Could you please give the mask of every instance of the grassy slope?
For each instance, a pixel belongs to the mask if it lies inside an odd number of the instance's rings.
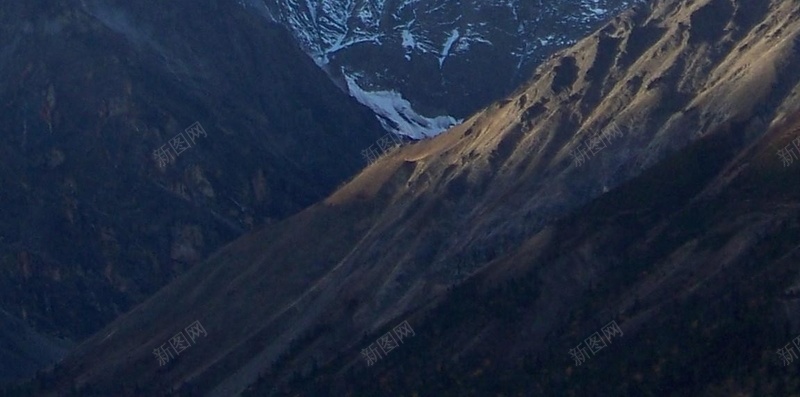
[[[732,126],[690,148],[554,226],[548,245],[534,244],[537,237],[474,280],[459,287],[437,308],[410,317],[418,335],[373,368],[366,368],[357,351],[350,351],[310,378],[301,379],[283,391],[288,395],[404,395],[521,395],[626,395],[671,396],[788,395],[800,392],[800,383],[792,376],[794,367],[782,367],[774,351],[794,338],[799,330],[783,292],[798,276],[796,264],[800,188],[790,182],[800,176],[800,167],[782,168],[773,150],[785,143],[785,133],[800,127],[798,122],[774,130],[736,160],[733,141],[744,135],[741,126]],[[596,279],[582,284],[576,277],[566,287],[578,290],[577,298],[543,340],[530,337],[542,315],[536,300],[547,300],[548,266],[570,278],[581,265],[574,253],[592,246],[589,260],[598,263]],[[581,366],[575,366],[566,351],[611,320],[616,320],[625,334]],[[272,386],[266,379],[249,395],[264,395]],[[721,190],[710,193],[706,189],[728,179]],[[731,178],[730,172],[746,164],[744,171]],[[365,338],[365,345],[381,334],[384,330]],[[679,253],[688,246],[692,247],[688,258]]]

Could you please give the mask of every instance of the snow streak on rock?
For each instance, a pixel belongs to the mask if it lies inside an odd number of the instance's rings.
[[[374,111],[385,128],[389,131],[416,139],[421,139],[431,137],[462,121],[449,116],[441,116],[430,118],[422,116],[414,111],[409,101],[403,98],[401,94],[394,91],[366,91],[359,86],[353,76],[345,74],[345,76],[350,93],[354,98]]]

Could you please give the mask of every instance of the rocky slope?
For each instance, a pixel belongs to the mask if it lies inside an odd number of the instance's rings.
[[[621,187],[535,235],[451,293],[443,301],[398,317],[326,366],[305,377],[295,377],[279,394],[298,396],[377,395],[437,395],[470,396],[500,395],[731,396],[797,395],[800,387],[795,375],[796,357],[783,360],[777,351],[789,345],[797,355],[793,342],[800,332],[798,297],[800,249],[796,237],[800,231],[800,187],[790,182],[800,176],[798,164],[785,168],[775,153],[800,134],[800,111],[759,132],[763,134],[753,144],[745,146],[747,123],[730,123]],[[370,368],[360,352],[402,320],[413,324],[414,334]],[[275,386],[274,378],[266,377],[246,395],[268,395]],[[583,341],[598,332],[605,340],[591,349]],[[578,345],[586,354],[577,359],[569,354]],[[605,326],[613,322],[620,332],[603,332]]]
[[[222,396],[237,395],[262,376],[254,392],[303,392],[310,382],[290,382],[310,372],[328,388],[327,374],[353,373],[366,379],[349,384],[335,383],[336,389],[365,395],[367,378],[373,376],[381,395],[401,395],[423,390],[449,395],[482,395],[499,387],[491,375],[499,374],[517,380],[521,368],[545,368],[536,385],[540,390],[585,391],[605,379],[602,369],[580,376],[580,384],[566,385],[562,378],[575,372],[565,348],[557,352],[564,360],[537,364],[548,341],[560,349],[616,318],[631,337],[653,311],[640,312],[642,305],[658,305],[675,338],[699,326],[677,322],[682,312],[665,305],[675,296],[716,303],[695,317],[716,313],[715,322],[697,332],[717,332],[712,339],[695,338],[681,351],[677,339],[653,345],[657,327],[636,341],[657,351],[648,362],[653,368],[636,372],[621,359],[611,371],[631,375],[627,384],[610,383],[600,390],[617,387],[631,395],[647,371],[663,377],[665,365],[684,370],[671,378],[694,387],[728,385],[717,373],[704,385],[683,364],[705,362],[699,359],[678,360],[676,352],[704,348],[709,351],[726,336],[728,289],[714,278],[727,263],[749,263],[767,249],[769,261],[791,252],[797,244],[785,239],[791,231],[792,208],[776,213],[771,204],[790,206],[797,197],[774,172],[783,166],[774,152],[794,139],[793,117],[800,107],[800,74],[793,68],[800,56],[800,5],[791,2],[732,0],[662,0],[625,14],[543,64],[528,85],[440,136],[402,148],[375,163],[327,199],[293,217],[235,241],[73,351],[54,374],[53,383],[75,381],[86,395],[135,393]],[[418,363],[412,355],[426,356],[410,346],[397,352],[404,371],[390,372],[392,355],[372,374],[358,353],[394,325],[405,320],[418,325],[419,346],[434,346],[443,365],[456,362],[451,375],[438,377],[447,368]],[[197,319],[206,327],[208,337],[168,364],[160,367],[152,351]],[[478,293],[462,289],[486,279],[499,284],[520,276],[500,292]],[[751,303],[738,296],[729,298],[758,314],[782,308],[775,300]],[[750,206],[737,206],[735,198],[751,199],[762,191],[767,197]],[[757,245],[766,234],[778,245]],[[518,341],[523,349],[512,353],[511,341]],[[442,319],[424,315],[441,309]],[[725,356],[725,369],[738,364]],[[788,281],[787,272],[769,276]],[[770,284],[755,284],[751,291],[759,291]],[[722,218],[733,209],[736,221]],[[743,173],[749,163],[759,171]],[[739,232],[751,219],[757,223]],[[476,379],[472,386],[458,381]],[[754,277],[763,273],[736,273]]]
[[[375,110],[389,129],[417,138],[434,135],[510,92],[529,77],[533,68],[556,50],[573,43],[595,29],[602,22],[638,1],[632,0],[563,0],[552,2],[512,0],[476,0],[454,1],[432,0],[346,0],[307,1],[303,0],[238,0],[242,3],[290,29],[303,48],[355,97]]]
[[[3,159],[0,174],[0,306],[41,332],[77,340],[90,334],[229,241],[253,227],[281,219],[321,199],[366,164],[359,153],[384,132],[370,111],[342,93],[294,43],[288,32],[225,1],[183,2],[160,5],[86,0],[53,2],[39,5],[23,1],[5,2],[0,14],[0,153]],[[168,148],[170,159],[162,162],[152,155],[158,148]],[[180,133],[185,137],[179,156],[171,147]],[[204,128],[193,136],[183,130],[195,123]]]

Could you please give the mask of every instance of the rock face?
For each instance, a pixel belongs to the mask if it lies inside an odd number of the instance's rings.
[[[797,188],[790,183],[800,168],[785,168],[775,152],[795,140],[800,94],[800,75],[794,66],[800,58],[800,6],[796,2],[733,0],[664,0],[630,10],[544,63],[526,85],[445,133],[390,153],[320,203],[268,229],[238,239],[73,351],[56,373],[57,379],[75,379],[88,392],[120,394],[136,385],[151,394],[183,386],[182,394],[236,395],[255,383],[252,394],[330,395],[445,395],[542,394],[591,395],[594,386],[602,395],[657,394],[676,386],[676,395],[785,395],[798,391],[789,374],[762,392],[751,391],[775,358],[773,346],[783,346],[800,331],[789,321],[797,310],[791,286],[796,278]],[[615,318],[636,349],[619,352],[612,367],[604,360],[583,376],[566,352]],[[373,367],[366,368],[360,352],[403,320],[409,320],[423,346],[431,346],[439,357],[434,360],[408,343]],[[153,357],[153,349],[199,318],[207,328],[208,338],[162,368]],[[749,331],[760,338],[742,349],[750,361],[717,350],[743,343]],[[731,370],[753,375],[740,385]],[[712,371],[710,357],[725,364]],[[767,281],[748,287],[748,279]],[[674,331],[665,335],[656,324]]]
[[[344,95],[294,43],[286,30],[225,1],[147,4],[86,0],[37,5],[26,1],[8,1],[0,11],[0,150],[0,307],[37,330],[76,340],[91,334],[229,241],[256,226],[282,219],[317,201],[364,166],[360,152],[384,133],[371,111]],[[164,162],[153,157],[158,148],[166,150]]]
[[[574,43],[610,17],[638,2],[634,0],[569,0],[547,1],[509,0],[471,0],[455,1],[433,0],[327,0],[317,1],[295,0],[250,0],[242,2],[290,29],[303,48],[338,81],[363,103],[374,109],[389,129],[417,138],[434,135],[508,93],[529,77],[533,68],[556,50]]]

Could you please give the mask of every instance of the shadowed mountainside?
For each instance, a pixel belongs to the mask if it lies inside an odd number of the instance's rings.
[[[0,310],[0,355],[2,359],[0,363],[0,385],[20,379],[26,378],[40,369],[53,364],[62,358],[73,345],[62,340],[37,333],[29,326],[23,322],[11,316],[4,311]]]
[[[76,340],[91,334],[232,239],[255,226],[279,220],[319,200],[365,165],[360,152],[384,132],[370,111],[342,93],[294,43],[288,32],[226,1],[162,3],[85,0],[35,3],[20,1],[5,2],[0,13],[0,122],[0,186],[0,307],[42,332]],[[192,146],[166,164],[158,163],[152,153],[197,121],[207,134],[188,142]]]

